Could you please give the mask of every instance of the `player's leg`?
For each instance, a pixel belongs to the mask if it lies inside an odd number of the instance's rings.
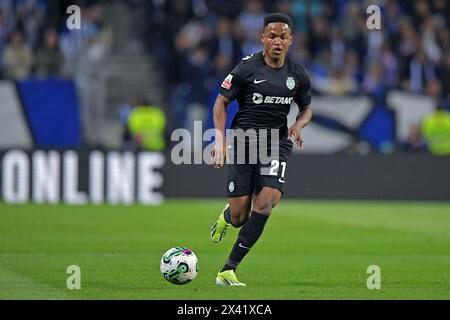
[[[224,237],[229,227],[232,226],[238,228],[242,226],[247,220],[249,216],[252,203],[251,196],[240,196],[242,197],[229,198],[226,206],[216,221],[211,228],[211,238],[213,242],[220,242]]]
[[[228,207],[224,211],[224,215],[226,222],[231,224],[234,228],[240,228],[248,219],[251,211],[252,203],[252,197],[249,195],[240,197],[232,198],[228,198]]]
[[[229,164],[228,166],[227,190],[228,198],[228,203],[211,228],[211,238],[213,242],[220,242],[224,237],[228,229],[231,225],[235,227],[240,227],[247,221],[250,211],[252,203],[252,199],[251,196],[253,192],[252,174],[252,167],[248,165]]]
[[[235,227],[240,227],[246,224],[246,222],[249,218],[252,202],[252,196],[242,196],[244,197],[229,198],[229,203],[224,211],[224,222],[226,219],[227,226],[225,232],[231,224]],[[216,284],[226,286],[245,286],[245,284],[239,281],[234,273],[234,271],[231,267],[230,269],[222,269],[218,274],[216,278]]]
[[[272,210],[280,201],[282,196],[282,192],[278,189],[270,187],[263,187],[259,194],[254,198],[253,209],[252,213],[256,212],[262,215],[269,217],[271,214]]]
[[[222,270],[236,270],[238,265],[260,237],[262,233],[273,208],[277,205],[281,198],[282,194],[278,189],[264,187],[255,198],[253,209],[249,218],[242,227],[238,235],[238,238],[231,252],[227,261]]]
[[[292,142],[283,141],[280,145],[279,157],[268,164],[259,166],[256,170],[255,189],[256,196],[254,199],[253,209],[249,218],[242,227],[238,235],[238,239],[234,245],[227,261],[219,275],[223,274],[234,278],[238,282],[234,273],[240,263],[263,233],[264,228],[273,209],[279,202],[282,196],[285,182],[286,164],[289,156],[292,150]],[[238,285],[233,281],[231,285]]]
[[[273,208],[277,205],[281,198],[282,194],[278,189],[264,187],[255,198],[253,210],[249,218],[242,227],[238,235],[238,238],[234,245],[227,261],[223,268],[218,274],[216,280],[216,285],[233,286],[245,286],[245,284],[239,281],[235,275],[235,271],[240,263],[260,237],[262,234],[265,226]]]

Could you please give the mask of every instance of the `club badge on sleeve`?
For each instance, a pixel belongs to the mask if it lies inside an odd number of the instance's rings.
[[[227,89],[227,90],[231,88],[232,84],[232,81],[233,75],[229,74],[224,80],[221,85],[222,88]]]

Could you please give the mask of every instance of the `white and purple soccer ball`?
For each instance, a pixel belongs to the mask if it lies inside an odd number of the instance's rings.
[[[188,283],[195,279],[197,275],[198,271],[198,260],[196,256],[193,251],[188,248],[184,247],[174,247],[165,252],[161,259],[160,266],[160,270],[164,278],[168,281],[174,284],[180,285]]]

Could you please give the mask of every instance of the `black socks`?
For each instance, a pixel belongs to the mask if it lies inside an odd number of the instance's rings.
[[[251,215],[247,222],[243,225],[238,235],[238,239],[234,245],[233,248],[225,265],[221,271],[228,270],[236,270],[238,265],[256,242],[262,234],[265,225],[268,219],[268,216],[252,211]]]

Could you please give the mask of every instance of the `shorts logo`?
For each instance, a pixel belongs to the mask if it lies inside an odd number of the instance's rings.
[[[289,90],[293,90],[295,86],[295,81],[293,77],[287,77],[286,84],[286,85]]]
[[[230,192],[233,192],[234,190],[234,182],[230,182],[228,187]]]
[[[229,74],[222,83],[221,86],[222,88],[227,89],[227,90],[231,88],[232,84],[232,81],[233,75]]]

